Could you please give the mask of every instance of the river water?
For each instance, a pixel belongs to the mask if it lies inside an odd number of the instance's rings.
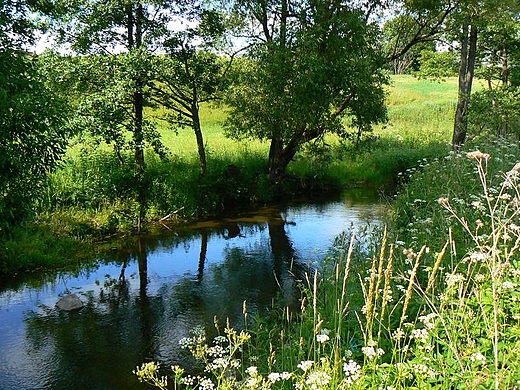
[[[280,298],[288,305],[298,305],[295,279],[311,266],[318,264],[339,235],[346,231],[355,231],[369,224],[377,225],[382,208],[374,195],[363,191],[348,191],[338,198],[266,208],[236,218],[200,223],[161,236],[136,238],[126,249],[118,249],[73,273],[63,272],[43,275],[36,281],[32,278],[0,291],[0,390],[39,389],[108,389],[148,389],[152,387],[138,383],[131,370],[149,359],[160,361],[167,366],[174,364],[182,365],[186,358],[178,344],[181,338],[190,336],[190,330],[199,325],[212,330],[215,316],[223,327],[227,318],[232,326],[239,328],[244,325],[243,306],[245,300],[248,314],[261,314],[271,307],[275,299]],[[62,313],[55,306],[59,298],[70,293],[78,295],[85,305],[80,311]]]

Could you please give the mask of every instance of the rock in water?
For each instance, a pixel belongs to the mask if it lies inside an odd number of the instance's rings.
[[[67,311],[78,310],[82,308],[83,304],[81,300],[79,299],[77,295],[73,294],[69,294],[61,298],[56,304],[56,305],[60,310]]]

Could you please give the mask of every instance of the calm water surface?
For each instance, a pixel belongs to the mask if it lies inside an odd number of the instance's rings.
[[[239,218],[201,223],[160,237],[136,238],[134,244],[126,250],[114,250],[111,256],[104,258],[74,274],[65,273],[42,275],[40,280],[28,279],[14,287],[0,289],[0,390],[39,389],[150,389],[150,386],[139,384],[131,371],[148,359],[159,360],[167,365],[184,363],[185,356],[178,346],[179,339],[190,336],[190,331],[197,325],[212,329],[215,314],[224,326],[226,317],[235,328],[243,326],[243,302],[247,301],[248,313],[262,313],[270,307],[274,298],[281,295],[287,304],[296,303],[295,275],[310,263],[318,263],[338,235],[347,230],[357,229],[369,223],[377,224],[381,208],[374,197],[351,192],[337,199],[320,202],[266,208]],[[54,307],[58,299],[68,293],[76,293],[85,305],[79,312],[61,312]]]

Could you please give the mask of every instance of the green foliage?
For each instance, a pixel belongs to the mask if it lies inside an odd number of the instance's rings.
[[[33,200],[40,195],[47,174],[55,168],[65,150],[67,143],[66,138],[68,134],[62,126],[64,119],[62,115],[60,101],[43,84],[32,60],[22,54],[4,49],[0,54],[0,156],[0,234],[4,234],[10,225],[21,222],[33,209]]]
[[[469,113],[468,114],[468,129],[473,136],[513,136],[520,137],[520,106],[518,100],[519,87],[505,87],[507,88],[488,89],[479,91],[473,94]]]
[[[430,50],[422,50],[418,60],[420,64],[419,70],[413,73],[418,77],[427,78],[438,80],[442,80],[448,77],[458,76],[460,59],[455,51],[446,51],[438,52]]]
[[[331,4],[324,2],[311,2],[286,15],[281,15],[282,20],[288,16],[287,25],[282,22],[272,37],[264,28],[265,43],[253,46],[250,52],[251,62],[242,62],[241,72],[236,77],[228,99],[230,110],[226,126],[227,134],[238,139],[259,139],[273,142],[269,157],[271,174],[275,176],[283,175],[287,166],[301,146],[328,133],[345,134],[343,118],[348,117],[352,127],[363,130],[386,118],[383,87],[387,80],[382,70],[383,62],[377,42],[377,26],[367,24],[362,14],[357,9],[341,6],[333,10],[327,9]],[[252,10],[252,14],[258,18],[258,23],[262,23],[261,16]]]
[[[419,26],[414,18],[409,14],[403,14],[391,19],[384,24],[382,31],[384,38],[385,51],[387,58],[392,58],[397,54],[405,50],[406,46],[415,39]],[[415,44],[402,55],[392,60],[391,62],[393,74],[407,74],[413,71],[417,71],[420,64],[419,60],[422,56],[422,51],[427,50],[434,51],[435,45],[433,41],[428,41]]]

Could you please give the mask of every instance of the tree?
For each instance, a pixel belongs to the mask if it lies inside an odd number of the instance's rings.
[[[473,81],[477,47],[478,28],[475,20],[476,16],[471,14],[461,21],[461,29],[459,41],[460,43],[460,67],[458,81],[458,99],[455,113],[454,126],[452,141],[452,146],[453,150],[459,150],[465,141],[467,132],[467,112],[470,100]]]
[[[119,0],[108,2],[100,0],[81,0],[65,1],[57,0],[56,24],[60,35],[59,43],[67,43],[74,52],[88,55],[84,61],[92,61],[91,66],[83,66],[78,69],[89,82],[83,85],[84,100],[78,113],[93,124],[88,129],[96,135],[102,135],[108,143],[116,144],[116,149],[127,146],[133,150],[136,170],[139,175],[145,171],[144,150],[147,144],[151,144],[160,151],[158,138],[153,122],[144,117],[144,109],[149,103],[147,87],[155,78],[153,65],[154,61],[153,51],[160,47],[169,23],[176,12],[175,5],[168,1]],[[126,131],[131,133],[131,139],[127,141]]]
[[[519,119],[520,115],[520,105],[518,101],[519,87],[517,68],[520,54],[520,22],[519,18],[520,11],[518,4],[501,3],[508,6],[499,13],[495,13],[495,18],[490,18],[481,30],[480,39],[479,61],[482,65],[476,69],[476,74],[481,78],[487,81],[487,88],[473,94],[468,116],[468,131],[475,135],[480,134],[499,136],[506,136],[512,134],[520,135]]]
[[[480,53],[482,58],[483,51],[478,49],[478,41],[489,27],[498,23],[506,27],[510,20],[518,15],[518,3],[513,0],[468,0],[460,2],[458,12],[453,15],[453,30],[460,46],[461,60],[460,64],[458,100],[455,115],[452,143],[453,150],[459,150],[465,142],[468,126],[468,114],[470,107],[472,84],[475,72],[475,65]],[[502,68],[501,77],[507,84],[507,63],[503,61],[508,55],[502,55]],[[503,46],[504,40],[502,39],[502,54],[507,47]]]
[[[251,47],[248,53],[250,61],[244,61],[242,71],[236,78],[228,100],[231,107],[229,119],[226,125],[227,133],[237,139],[254,138],[270,141],[269,162],[269,175],[272,182],[277,183],[284,176],[287,166],[303,145],[314,140],[323,138],[327,133],[336,133],[344,137],[349,135],[345,122],[360,131],[367,130],[375,123],[385,120],[386,116],[383,87],[387,81],[383,71],[384,60],[377,42],[379,31],[376,25],[367,22],[367,16],[361,9],[338,2],[316,0],[293,3],[284,0],[271,2],[255,1],[237,3],[238,10],[255,23],[249,32]]]
[[[67,133],[62,126],[63,120],[59,100],[44,85],[37,70],[35,59],[23,50],[33,42],[34,21],[30,13],[37,11],[31,2],[5,1],[0,6],[0,234],[5,234],[13,224],[19,223],[33,210],[34,202],[41,194],[42,187],[48,173],[54,169],[59,161],[67,144]]]
[[[207,165],[205,147],[199,112],[201,103],[220,100],[227,85],[226,74],[234,57],[219,57],[214,51],[217,46],[221,46],[223,35],[226,29],[222,15],[217,12],[203,9],[197,17],[199,23],[194,27],[174,33],[163,43],[168,55],[159,57],[157,61],[157,80],[149,86],[153,93],[151,99],[169,110],[167,120],[173,127],[192,127],[196,137],[199,157],[200,172],[202,177],[206,176]]]
[[[392,66],[392,70],[394,74],[401,74],[408,73],[413,70],[418,70],[421,53],[426,50],[435,51],[435,43],[432,37],[426,37],[422,40],[409,47],[408,51],[402,51],[407,45],[415,39],[417,27],[417,20],[413,18],[411,14],[401,14],[390,20],[385,23],[382,30],[385,43],[385,47],[386,55]],[[397,52],[402,54],[396,57]]]

